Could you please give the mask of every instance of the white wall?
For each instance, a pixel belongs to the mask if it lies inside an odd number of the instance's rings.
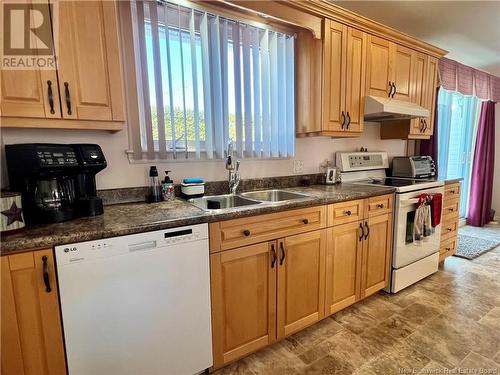
[[[500,105],[497,103],[495,110],[495,157],[494,178],[493,187],[492,208],[496,211],[495,216],[500,218]]]
[[[7,129],[2,129],[2,144],[37,142],[68,143],[96,143],[100,145],[108,161],[108,167],[97,175],[98,189],[104,189],[126,187],[147,186],[147,180],[149,165],[157,165],[160,173],[164,170],[172,170],[171,174],[174,181],[178,182],[187,177],[201,177],[208,181],[225,180],[227,176],[223,161],[180,162],[180,161],[161,163],[157,162],[149,163],[131,164],[124,151],[128,149],[128,135],[126,130],[114,134],[106,132],[67,130]],[[319,172],[319,164],[327,158],[332,159],[335,151],[354,151],[366,146],[370,151],[387,151],[389,156],[404,155],[406,151],[406,142],[401,140],[380,140],[379,131],[379,125],[367,123],[364,133],[360,138],[346,139],[335,139],[319,137],[297,139],[295,160],[303,160],[304,165],[302,174]],[[251,178],[293,175],[293,159],[283,159],[281,160],[242,160],[241,171],[242,178]],[[5,169],[2,162],[2,186],[5,186]]]

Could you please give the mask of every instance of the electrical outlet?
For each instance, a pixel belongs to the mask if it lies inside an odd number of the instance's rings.
[[[304,164],[303,160],[294,160],[293,165],[293,172],[294,174],[298,174],[303,173],[303,164]]]

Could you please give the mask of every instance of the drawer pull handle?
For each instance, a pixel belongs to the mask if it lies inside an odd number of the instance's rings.
[[[280,242],[280,253],[281,251],[280,265],[283,265],[283,263],[285,259],[286,256],[284,247],[283,242]]]
[[[310,221],[306,218],[305,218],[301,221],[305,224],[308,224],[309,222]]]
[[[377,206],[376,207],[381,209],[384,208],[384,204],[377,204]]]
[[[447,246],[446,251],[450,251],[451,249],[452,248],[448,247]]]
[[[448,208],[449,213],[450,212],[453,212],[454,210],[454,208]]]
[[[276,253],[274,244],[271,244],[272,259],[271,264],[271,268],[274,268],[275,265],[277,260],[277,255]]]
[[[243,232],[244,235],[248,237],[249,235],[250,237],[251,232],[249,231],[251,230],[245,229]]]
[[[43,266],[43,280],[46,288],[45,289],[46,292],[49,293],[51,292],[50,280],[49,277],[48,264],[48,260],[47,256],[43,256],[42,258]]]
[[[349,216],[353,213],[349,210],[345,210],[347,211],[344,211],[344,215],[345,213],[348,217]]]
[[[448,226],[447,231],[451,232],[453,229],[449,227]]]

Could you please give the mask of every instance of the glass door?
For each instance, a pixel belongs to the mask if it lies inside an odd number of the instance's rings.
[[[468,206],[468,200],[473,156],[480,110],[480,100],[474,96],[466,96],[460,93],[446,90],[441,88],[439,91],[438,104],[438,121],[439,125],[438,140],[439,146],[438,165],[438,169],[440,177],[451,179],[454,178],[463,178],[460,206],[460,217],[466,217]]]

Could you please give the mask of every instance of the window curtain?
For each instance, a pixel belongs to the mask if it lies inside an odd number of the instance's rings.
[[[491,101],[487,101],[482,103],[475,149],[470,193],[470,202],[467,220],[467,224],[475,226],[483,226],[490,221],[492,200],[495,148],[495,103]]]
[[[472,157],[474,154],[475,139],[476,135],[480,102],[478,98],[474,96],[467,96],[455,91],[450,91],[440,88],[438,98],[438,122],[439,126],[438,135],[438,166],[439,176],[445,178],[462,178],[462,191],[460,205],[460,216],[465,217],[467,212],[469,200],[468,199],[471,179]]]

